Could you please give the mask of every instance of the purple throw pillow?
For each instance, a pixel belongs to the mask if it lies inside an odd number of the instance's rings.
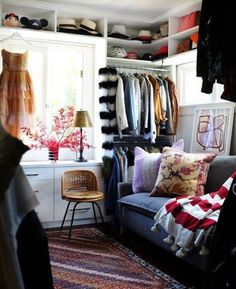
[[[162,153],[150,153],[146,151],[139,147],[135,147],[134,171],[132,186],[133,190],[134,193],[143,192],[150,192],[154,188],[158,173],[161,161]],[[172,148],[184,151],[184,140],[180,139],[172,145]]]

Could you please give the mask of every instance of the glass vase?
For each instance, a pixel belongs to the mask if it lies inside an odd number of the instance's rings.
[[[48,152],[48,160],[53,161],[57,161],[58,159],[59,149],[57,148],[55,149],[49,149]]]

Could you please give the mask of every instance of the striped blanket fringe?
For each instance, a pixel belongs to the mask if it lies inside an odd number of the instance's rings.
[[[236,172],[234,172],[220,188],[218,191],[201,196],[181,197],[177,197],[167,201],[163,207],[158,211],[154,218],[155,223],[151,230],[155,232],[159,231],[159,225],[168,233],[168,237],[163,240],[165,242],[171,245],[171,250],[176,251],[176,256],[181,258],[189,254],[195,246],[196,247],[200,248],[199,253],[201,255],[206,255],[209,253],[206,245],[207,238],[218,220],[222,206],[233,181],[236,177]]]

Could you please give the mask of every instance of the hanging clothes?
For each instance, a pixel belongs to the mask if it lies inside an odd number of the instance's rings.
[[[154,110],[156,122],[156,128],[157,136],[161,135],[160,134],[160,128],[161,122],[165,121],[164,120],[164,118],[162,108],[162,104],[160,94],[160,87],[158,82],[156,78],[151,75],[148,75],[149,79],[152,84],[153,88],[153,94],[154,106]]]
[[[127,116],[129,127],[130,133],[134,134],[135,136],[137,133],[137,119],[135,107],[135,85],[133,76],[129,74],[129,75],[126,76],[125,95],[125,104],[126,108]]]
[[[116,116],[117,120],[118,132],[121,139],[122,137],[122,130],[128,128],[128,122],[126,112],[125,104],[124,87],[123,80],[119,74],[118,76],[118,82],[116,98]]]
[[[156,77],[156,78],[158,81],[160,88],[160,94],[162,106],[163,115],[164,119],[162,123],[161,124],[161,131],[163,134],[163,130],[166,130],[166,124],[167,116],[166,118],[167,110],[167,102],[166,98],[167,98],[166,92],[163,82],[164,81],[160,78],[162,77]]]
[[[134,80],[135,94],[135,111],[137,123],[137,135],[140,135],[141,128],[141,124],[140,119],[141,121],[141,91],[138,78],[137,77],[133,75]]]
[[[143,135],[145,131],[144,132],[145,124],[145,119],[148,119],[148,89],[147,84],[145,80],[144,76],[140,75],[136,73],[135,72],[135,77],[139,80],[140,88],[140,98],[141,96],[140,103],[140,127],[140,134],[142,134]]]
[[[116,214],[114,215],[118,217],[118,207],[117,202],[118,198],[117,191],[117,184],[121,181],[120,168],[120,164],[117,156],[115,155],[117,154],[113,154],[112,163],[112,170],[110,175],[108,179],[107,177],[106,188],[106,214]]]
[[[171,102],[169,94],[168,83],[165,79],[162,79],[164,87],[166,94],[166,115],[167,119],[166,124],[166,134],[168,134],[172,135],[173,133],[173,128],[172,113]]]
[[[236,25],[235,11],[228,5],[223,5],[218,1],[213,1],[203,0],[202,3],[199,27],[199,37],[197,51],[197,76],[202,77],[202,87],[201,91],[205,93],[212,93],[214,82],[224,84],[224,90],[221,96],[221,98],[229,101],[236,102],[236,60],[235,41],[234,28]]]
[[[154,92],[153,87],[147,75],[145,78],[147,83],[149,95],[149,104],[148,111],[149,109],[148,127],[148,138],[150,138],[152,143],[155,143],[156,135],[156,127],[155,120],[154,103],[154,95],[153,97]]]
[[[0,116],[3,124],[7,131],[12,135],[19,138],[21,127],[28,127],[31,121],[31,117],[34,111],[34,95],[32,81],[29,73],[27,69],[28,56],[28,52],[23,53],[14,53],[7,51],[3,49],[2,52],[3,65],[3,69],[0,76]]]
[[[178,101],[176,88],[175,84],[170,78],[166,77],[165,80],[167,81],[168,85],[169,95],[171,103],[172,118],[173,130],[173,135],[176,135],[178,123],[179,115],[179,106]]]

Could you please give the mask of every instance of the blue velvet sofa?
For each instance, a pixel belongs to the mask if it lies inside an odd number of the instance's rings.
[[[167,233],[161,228],[158,233],[151,231],[151,228],[154,224],[154,217],[157,212],[169,198],[163,197],[150,197],[148,192],[136,193],[134,194],[132,190],[132,183],[123,183],[118,184],[119,219],[121,227],[121,230],[129,230],[147,239],[153,243],[174,254],[176,253],[170,250],[170,245],[163,242],[163,238],[167,237]],[[236,172],[236,156],[217,156],[211,164],[209,169],[205,191],[207,193],[217,191],[220,187],[235,170]],[[204,271],[206,268],[207,256],[202,256],[196,251],[183,258],[187,262]]]

